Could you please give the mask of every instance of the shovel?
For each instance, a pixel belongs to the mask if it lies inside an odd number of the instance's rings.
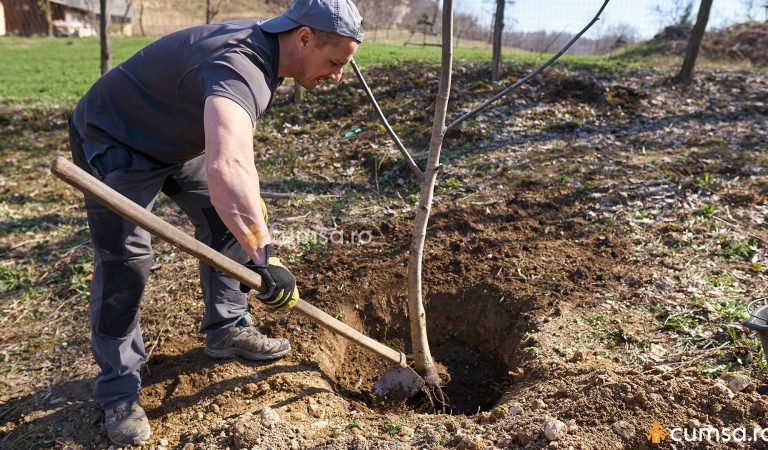
[[[51,172],[61,179],[131,222],[222,272],[258,291],[262,291],[262,281],[259,275],[233,260],[221,254],[171,225],[109,187],[72,163],[61,157],[57,157],[52,163]],[[397,398],[409,398],[421,390],[425,385],[425,381],[412,369],[406,363],[406,358],[404,354],[368,337],[303,300],[299,300],[292,309],[318,324],[360,346],[383,357],[395,365],[389,368],[374,386],[374,391],[378,397]]]

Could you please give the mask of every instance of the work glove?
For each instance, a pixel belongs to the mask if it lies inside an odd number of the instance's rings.
[[[271,308],[283,310],[289,310],[295,306],[299,299],[299,294],[296,285],[295,277],[291,273],[274,254],[271,244],[267,244],[266,249],[268,261],[266,266],[258,266],[251,260],[244,266],[255,272],[262,277],[262,282],[267,288],[265,292],[256,295],[256,298]],[[247,293],[252,289],[241,282],[240,287],[241,292]]]

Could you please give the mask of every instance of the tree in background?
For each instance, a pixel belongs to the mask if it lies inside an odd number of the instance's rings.
[[[491,68],[491,76],[492,82],[498,82],[500,78],[500,74],[503,42],[504,24],[504,16],[505,6],[508,0],[496,0],[496,10],[494,15],[493,38],[492,47],[493,45]]]
[[[675,79],[676,84],[689,85],[692,80],[692,76],[695,64],[708,20],[713,0],[702,0],[699,9],[696,22],[693,28],[686,50],[685,58],[680,72]]]
[[[655,4],[653,8],[653,12],[660,20],[662,27],[671,26],[690,26],[693,10],[693,0],[673,0]]]
[[[46,23],[47,29],[47,36],[52,38],[53,34],[53,27],[52,12],[52,8],[50,0],[39,0],[39,5],[43,11]]]
[[[758,3],[765,3],[763,2],[759,2],[756,0],[741,0],[741,4],[744,10],[744,18],[748,21],[753,21],[757,20],[757,19],[761,5]]]
[[[101,74],[103,75],[110,70],[112,57],[110,32],[111,20],[109,9],[109,0],[100,0],[100,38],[101,60]]]
[[[214,18],[218,15],[221,10],[222,6],[227,4],[229,2],[226,0],[219,0],[215,5],[211,5],[211,0],[206,0],[206,24],[213,22]]]
[[[378,29],[388,30],[400,26],[405,18],[409,13],[411,9],[411,0],[360,0],[356,2],[361,14],[365,19],[364,25],[367,31],[373,29],[373,34],[372,38],[375,42]]]

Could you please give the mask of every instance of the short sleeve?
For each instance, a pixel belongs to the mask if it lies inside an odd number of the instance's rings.
[[[252,125],[261,116],[270,102],[272,94],[262,70],[245,56],[239,53],[230,53],[215,58],[204,63],[199,69],[199,75],[202,79],[204,87],[204,98],[214,95],[224,97],[236,102],[251,116]]]

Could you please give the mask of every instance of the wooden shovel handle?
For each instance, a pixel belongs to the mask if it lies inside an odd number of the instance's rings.
[[[221,254],[178,229],[112,189],[88,173],[62,157],[56,157],[51,166],[51,172],[58,177],[121,216],[174,246],[205,262],[212,267],[257,290],[262,291],[261,277],[241,264]],[[303,300],[299,300],[293,309],[318,324],[379,355],[396,364],[405,365],[405,355],[383,344],[368,337]]]

